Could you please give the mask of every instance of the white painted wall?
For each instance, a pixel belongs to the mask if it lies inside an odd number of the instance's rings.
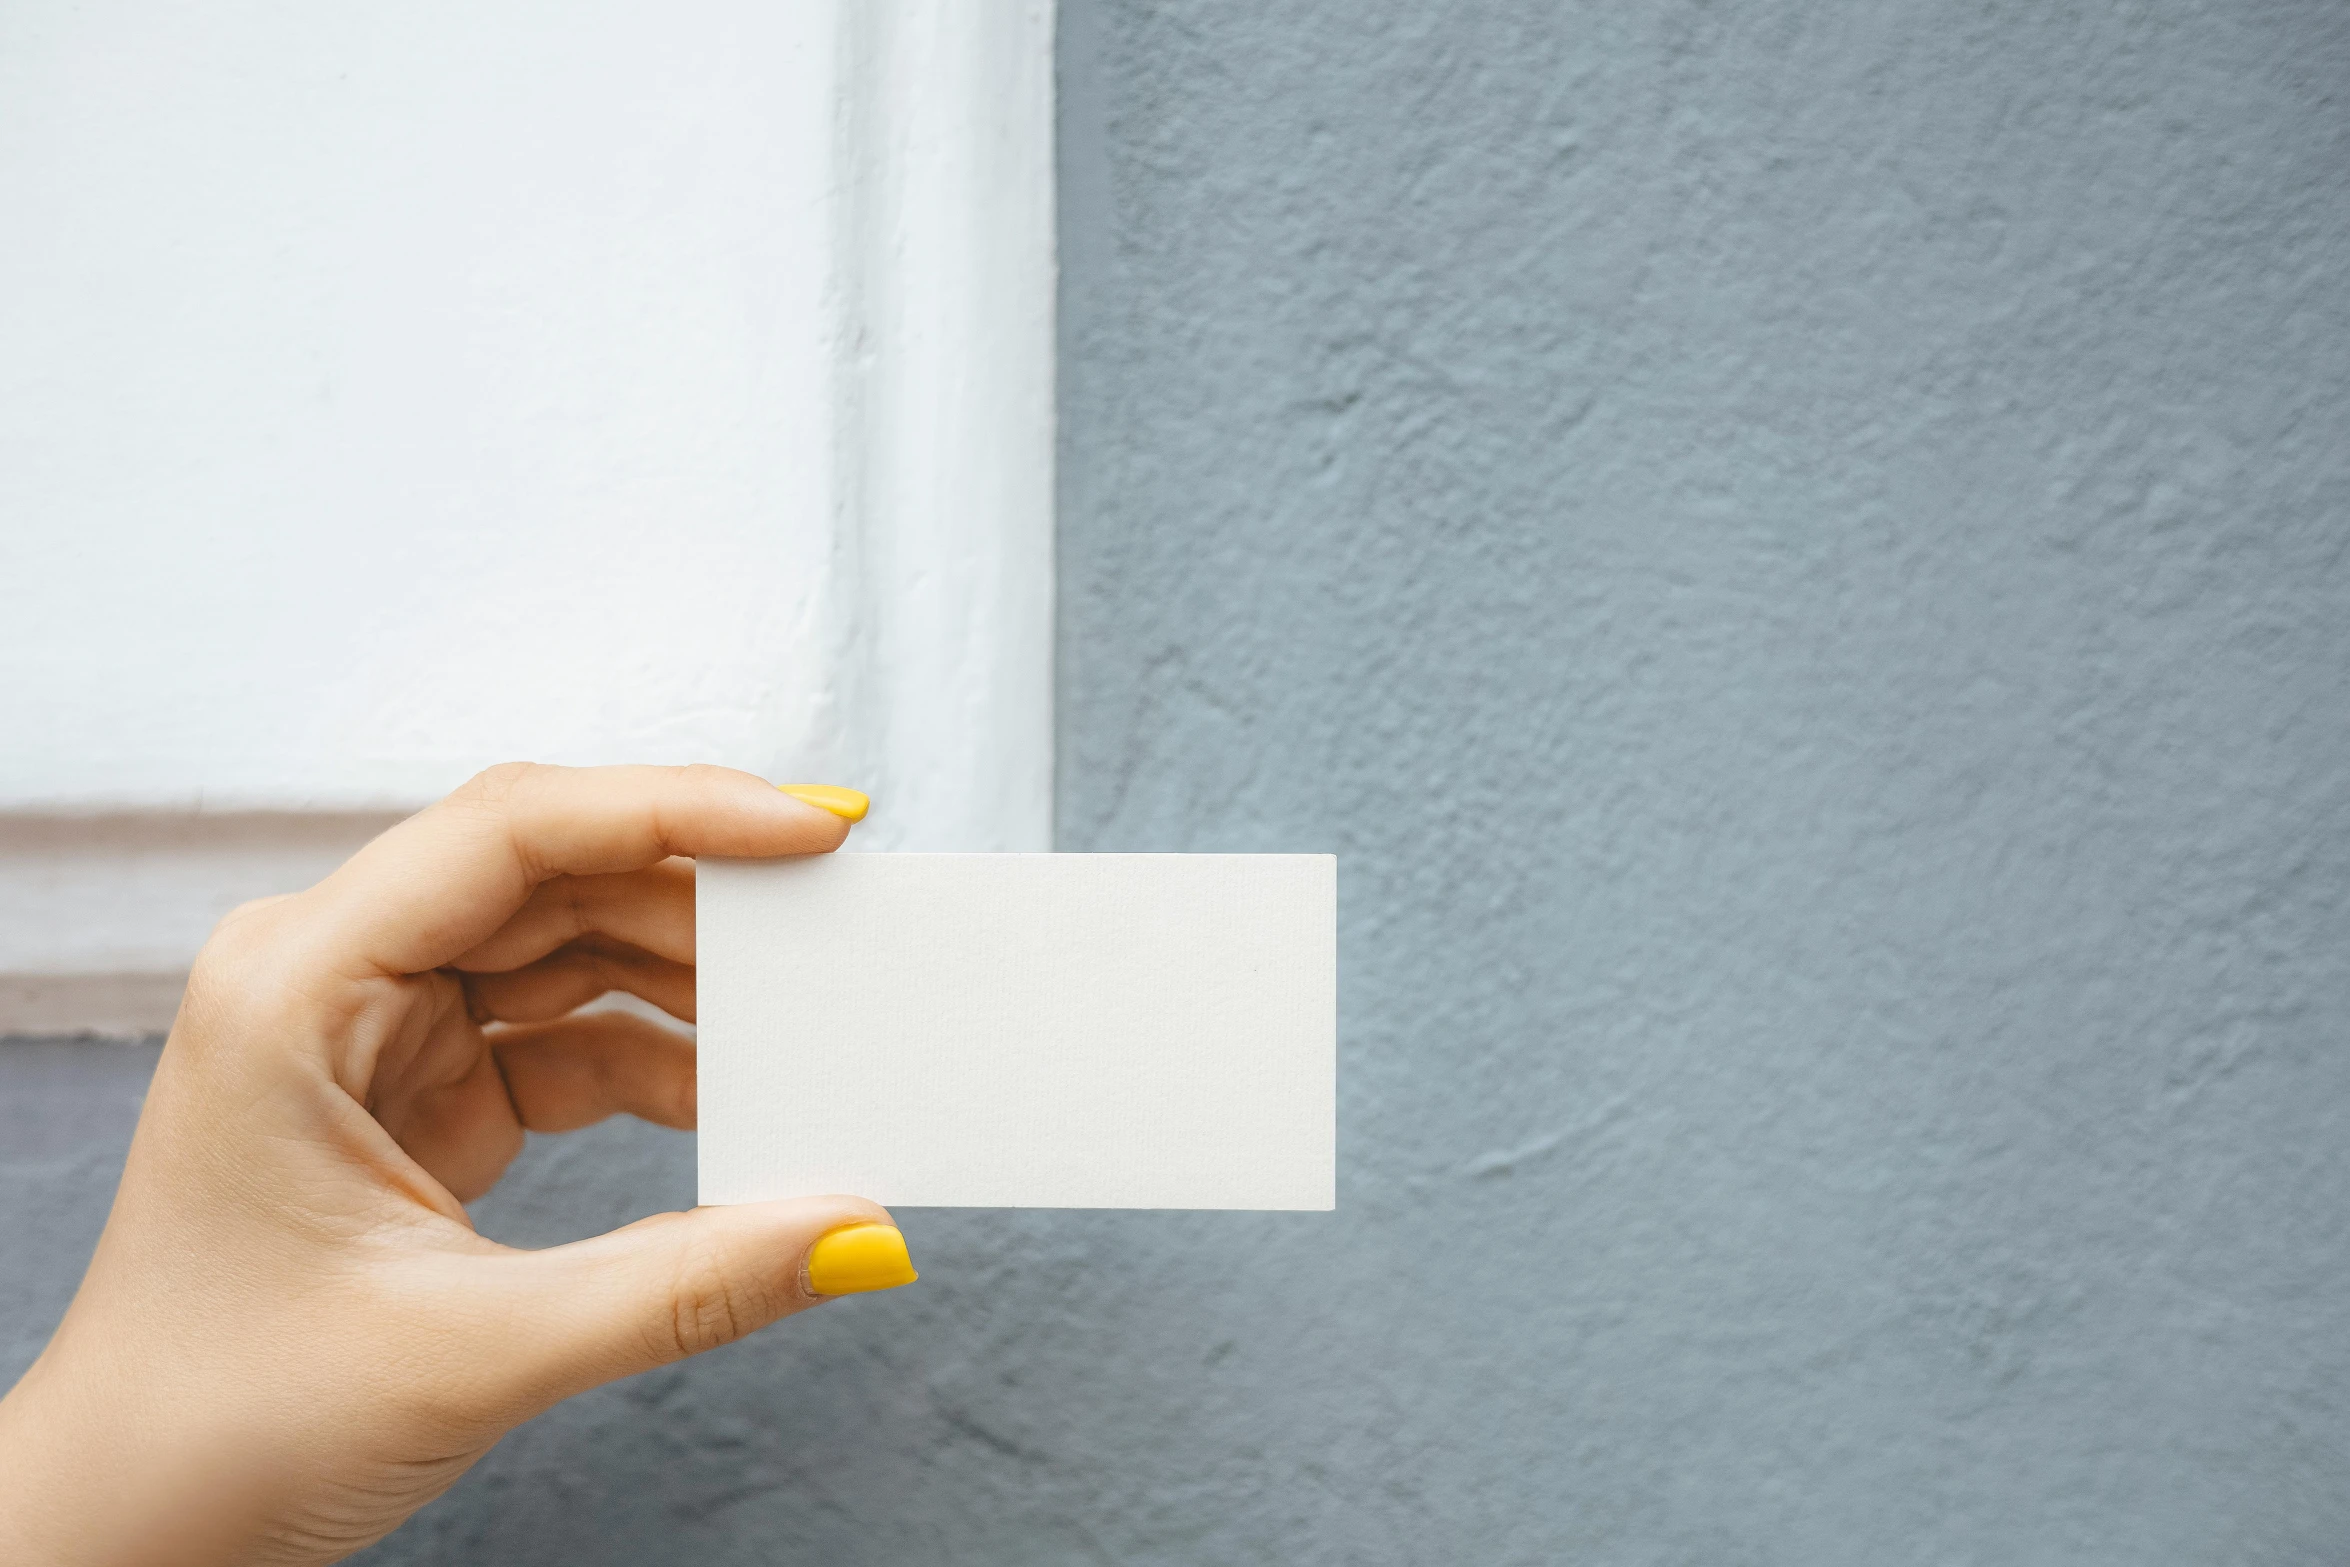
[[[191,949],[192,905],[131,941],[54,930],[39,909],[129,910],[173,836],[120,822],[186,817],[211,856],[210,812],[305,816],[413,807],[498,759],[714,761],[872,792],[865,847],[1046,848],[1051,832],[1052,366],[1051,5],[1027,0],[362,6],[22,2],[0,15],[0,803],[45,869],[0,890],[24,917],[0,923],[0,976]]]
[[[1049,830],[1051,271],[1049,8],[1021,4],[173,5],[31,1],[0,20],[0,553],[11,612],[0,620],[0,808],[353,808],[417,803],[494,760],[700,759],[867,786],[885,803],[876,829],[940,846],[1042,846]]]

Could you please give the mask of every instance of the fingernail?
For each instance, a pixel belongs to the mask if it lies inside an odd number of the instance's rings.
[[[854,823],[860,821],[867,813],[870,803],[868,796],[857,790],[835,786],[811,784],[778,785],[781,792]]]
[[[889,1289],[913,1282],[917,1279],[902,1233],[890,1225],[867,1223],[836,1230],[822,1236],[808,1252],[805,1270],[809,1289],[815,1294],[833,1296]]]

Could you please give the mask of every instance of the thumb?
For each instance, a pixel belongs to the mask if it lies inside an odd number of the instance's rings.
[[[894,1287],[915,1280],[902,1235],[886,1209],[857,1197],[831,1196],[711,1207],[658,1215],[592,1239],[519,1256],[526,1346],[517,1360],[533,1402],[550,1403],[595,1386],[716,1348],[834,1296]]]

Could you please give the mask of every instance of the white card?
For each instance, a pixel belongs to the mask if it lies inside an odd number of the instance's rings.
[[[907,1206],[1332,1209],[1335,1191],[1335,858],[1324,855],[938,855],[849,853],[778,861],[701,860],[697,877],[700,1202],[841,1193]]]

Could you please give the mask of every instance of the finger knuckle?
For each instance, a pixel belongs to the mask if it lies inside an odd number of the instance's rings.
[[[216,925],[191,966],[190,987],[211,990],[238,984],[265,962],[278,944],[278,912],[292,899],[282,896],[249,901],[231,910]]]
[[[735,1341],[774,1316],[770,1293],[760,1284],[737,1275],[709,1248],[695,1247],[682,1260],[672,1294],[670,1342],[664,1347],[680,1360]]]
[[[238,907],[222,919],[192,961],[173,1033],[189,1048],[204,1053],[210,1040],[235,1037],[235,1029],[223,1035],[221,1025],[235,1019],[249,1024],[285,1004],[301,966],[298,919],[290,920],[295,897],[262,899]]]

